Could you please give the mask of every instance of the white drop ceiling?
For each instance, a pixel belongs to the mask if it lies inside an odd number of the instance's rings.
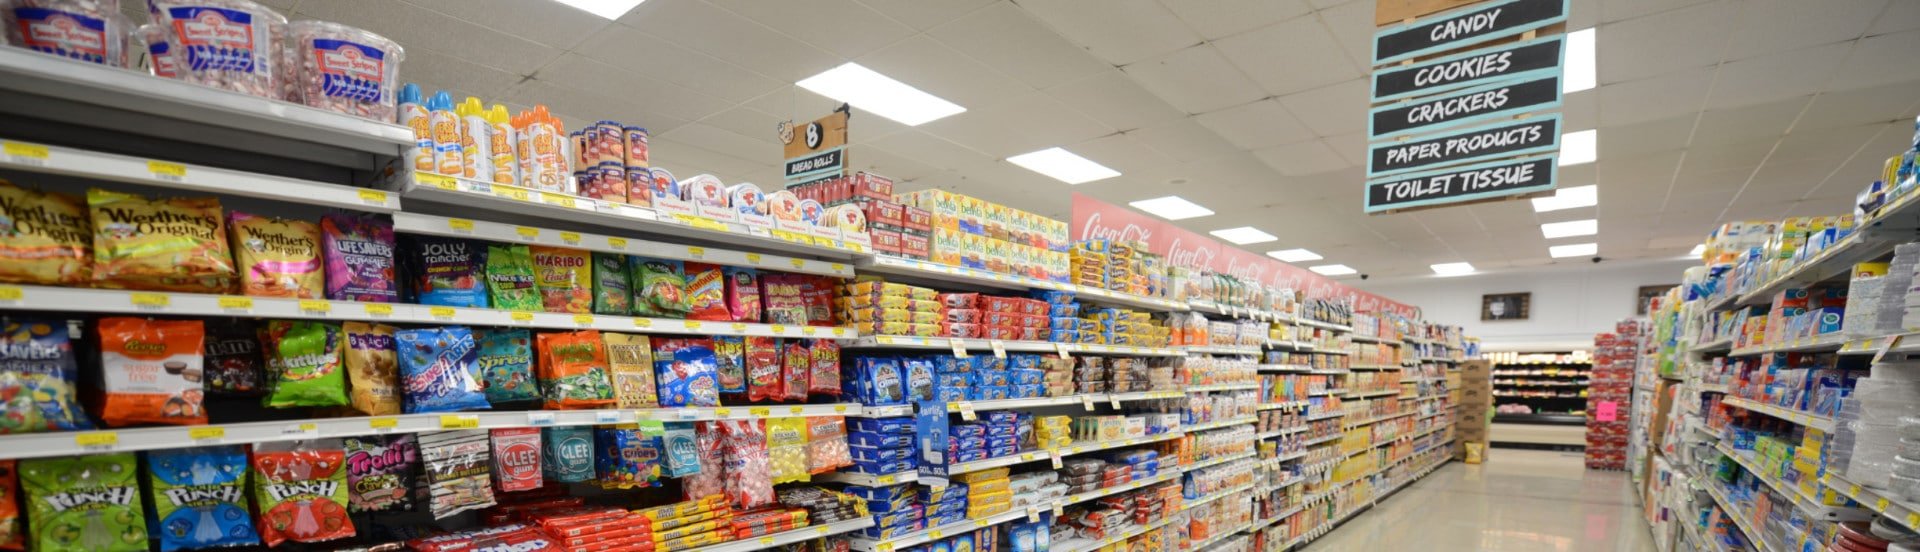
[[[655,162],[684,176],[704,172],[770,187],[779,183],[778,120],[807,121],[831,110],[835,102],[793,86],[795,81],[851,61],[968,108],[964,113],[912,128],[855,109],[850,163],[898,179],[903,189],[946,188],[1060,218],[1069,217],[1069,192],[1082,192],[1117,205],[1176,193],[1218,213],[1177,223],[1198,233],[1250,225],[1281,239],[1248,247],[1255,252],[1303,248],[1376,277],[1429,275],[1431,264],[1466,261],[1482,271],[1550,266],[1548,246],[1592,240],[1609,259],[1682,256],[1719,221],[1840,213],[1887,158],[1909,144],[1920,105],[1920,74],[1911,70],[1914,52],[1920,52],[1920,0],[1573,0],[1571,28],[1598,27],[1599,88],[1567,96],[1568,129],[1599,128],[1599,162],[1562,169],[1562,185],[1598,185],[1599,206],[1535,214],[1526,200],[1381,216],[1361,214],[1372,0],[650,0],[613,22],[545,0],[261,0],[292,18],[326,19],[382,33],[407,48],[402,79],[519,109],[542,102],[573,127],[607,118],[651,128]],[[1006,157],[1057,145],[1124,174],[1074,187],[1005,162]],[[1540,223],[1598,218],[1599,236],[1554,240],[1541,238]],[[131,17],[144,18],[141,2],[122,2]]]

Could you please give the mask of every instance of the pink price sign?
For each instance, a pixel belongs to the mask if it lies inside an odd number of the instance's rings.
[[[1618,420],[1618,404],[1614,401],[1601,401],[1597,403],[1595,415],[1597,421],[1604,422],[1613,422]]]

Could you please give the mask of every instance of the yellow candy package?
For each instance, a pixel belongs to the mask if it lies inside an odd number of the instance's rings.
[[[591,312],[592,296],[590,253],[584,250],[534,245],[530,247],[536,284],[541,296],[544,310],[548,312],[586,314]]]
[[[266,217],[235,211],[230,214],[231,244],[238,264],[242,295],[310,299],[324,298],[324,274],[321,263],[321,233],[318,225],[310,222]]]
[[[228,291],[235,275],[220,204],[217,198],[176,198],[155,200],[135,195],[93,188],[88,190],[88,204],[93,225],[94,281],[98,286],[108,288],[217,293]]]
[[[808,447],[807,418],[802,417],[770,418],[766,425],[769,467],[772,483],[777,484],[810,480],[811,473],[808,468]]]
[[[0,282],[54,285],[82,285],[91,279],[92,261],[89,257],[91,233],[85,208],[79,198],[68,194],[24,189],[0,178]]]

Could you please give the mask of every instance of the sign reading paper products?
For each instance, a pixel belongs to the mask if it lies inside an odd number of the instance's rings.
[[[1410,141],[1378,143],[1370,148],[1368,171],[1369,177],[1399,173],[1417,169],[1485,160],[1493,158],[1551,152],[1558,150],[1561,133],[1561,115],[1556,113],[1519,122],[1504,121]]]
[[[1393,103],[1372,109],[1369,113],[1369,138],[1375,140],[1413,132],[1421,132],[1498,117],[1559,108],[1562,102],[1561,81],[1556,74],[1536,79],[1497,83],[1456,92],[1450,94],[1406,102]]]
[[[1551,190],[1557,179],[1557,154],[1505,160],[1401,175],[1368,181],[1365,212],[1372,213],[1443,203],[1457,203],[1471,200]]]
[[[1468,46],[1566,21],[1568,11],[1568,0],[1508,0],[1487,4],[1480,4],[1441,15],[1436,19],[1384,29],[1375,33],[1373,65],[1378,65]]]
[[[1557,36],[1516,43],[1505,47],[1474,51],[1374,72],[1372,79],[1372,101],[1377,102],[1388,101],[1447,91],[1509,79],[1520,79],[1560,74],[1565,38]]]

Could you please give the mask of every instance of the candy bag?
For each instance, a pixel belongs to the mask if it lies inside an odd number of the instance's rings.
[[[653,366],[652,348],[648,336],[607,332],[601,335],[605,344],[609,368],[616,399],[616,405],[621,409],[640,408],[657,408],[659,404]]]
[[[414,434],[396,434],[349,437],[344,439],[345,458],[349,488],[348,503],[352,513],[393,512],[413,511],[414,467],[420,463],[418,444]]]
[[[204,391],[204,324],[198,320],[151,320],[142,318],[114,317],[98,321],[103,379],[104,403],[100,410],[102,423],[111,427],[156,423],[186,425],[204,424],[208,421],[202,402]]]
[[[478,355],[471,329],[463,326],[444,326],[437,328],[399,330],[396,335],[405,394],[404,409],[406,413],[440,412],[485,409],[491,405],[470,373]]]
[[[734,268],[730,267],[725,269],[725,294],[727,305],[733,321],[754,322],[760,321],[762,308],[759,272],[749,268]]]
[[[391,221],[369,214],[341,212],[324,215],[321,221],[323,252],[326,258],[327,299],[375,302],[394,302],[398,295],[395,276],[394,237]]]
[[[800,288],[806,304],[808,316],[808,325],[831,326],[835,324],[834,305],[833,298],[836,285],[832,279],[822,276],[794,275],[794,277],[805,281]]]
[[[491,430],[492,435],[495,477],[498,488],[503,492],[527,491],[540,488],[543,484],[541,461],[541,431],[537,428],[500,428]]]
[[[663,425],[662,442],[662,474],[667,477],[680,478],[691,476],[701,472],[701,450],[694,425],[689,423],[667,423]]]
[[[744,365],[745,345],[743,336],[714,336],[713,346],[716,357],[716,374],[720,392],[724,394],[746,393],[746,377]]]
[[[11,550],[25,550],[25,533],[22,524],[20,502],[21,497],[19,489],[16,461],[12,460],[0,461],[0,549]]]
[[[540,399],[539,386],[535,383],[532,335],[528,329],[476,329],[479,349],[475,368],[478,373],[472,376],[482,385],[487,401],[496,405],[536,401]]]
[[[271,548],[284,542],[313,543],[352,537],[357,533],[347,510],[348,492],[344,455],[337,440],[320,440],[256,445],[252,459],[254,496],[260,513],[255,519],[262,542]]]
[[[772,504],[775,500],[770,468],[768,464],[767,434],[764,420],[723,420],[718,422],[723,434],[723,445],[727,476],[725,490],[729,500],[739,510],[751,510]]]
[[[234,277],[234,269],[220,204],[217,198],[185,198],[150,200],[140,196],[95,188],[88,191],[88,202],[93,224],[93,279],[96,286],[108,288],[217,293],[229,291]]]
[[[584,250],[536,245],[530,247],[536,283],[542,299],[543,309],[547,312],[585,314],[591,312],[592,294],[590,255]]]
[[[349,404],[341,356],[343,338],[340,326],[324,322],[275,320],[268,323],[266,346],[268,351],[271,386],[264,405],[273,408],[285,408],[309,406],[340,406]]]
[[[147,455],[149,481],[147,498],[154,506],[155,529],[161,551],[255,545],[260,542],[251,521],[244,477],[248,471],[247,452],[239,445],[152,450]]]
[[[619,315],[627,315],[632,311],[632,291],[629,281],[626,257],[619,254],[595,252],[591,254],[593,277],[593,311],[598,314]]]
[[[554,333],[541,333],[536,335],[540,356],[537,370],[547,409],[592,409],[612,407],[615,403],[605,351],[598,331],[586,330],[576,332]]]
[[[807,422],[808,418],[800,417],[770,418],[766,423],[769,470],[772,483],[777,484],[810,480],[810,473],[808,467]]]
[[[609,489],[627,489],[651,486],[658,479],[659,449],[653,442],[658,436],[660,421],[651,421],[647,426],[655,428],[655,432],[642,431],[641,426],[627,425],[595,428],[595,442],[597,450],[595,469],[602,488]]]
[[[80,456],[39,458],[19,460],[19,476],[23,487],[31,535],[28,548],[40,552],[143,552],[148,550],[148,537],[137,478],[137,460],[133,452]]]
[[[397,346],[394,339],[395,328],[383,324],[350,321],[343,324],[347,345],[346,367],[351,385],[350,401],[353,408],[367,415],[394,415],[402,412],[397,365]]]
[[[543,445],[542,468],[544,478],[563,483],[575,483],[595,479],[596,446],[593,429],[589,427],[570,426],[543,428]]]
[[[727,308],[723,270],[719,266],[703,263],[686,262],[685,267],[687,282],[687,294],[689,309],[687,318],[693,320],[728,321],[733,320],[731,311]]]
[[[659,391],[659,402],[661,407],[701,406],[718,406],[718,390],[715,372],[716,359],[709,339],[674,338],[660,340],[655,350],[654,363]]]
[[[494,308],[514,311],[537,312],[542,310],[542,301],[535,279],[529,246],[512,244],[488,245],[485,268],[485,275]]]
[[[252,323],[237,319],[217,319],[209,322],[205,343],[206,387],[210,394],[221,396],[256,396],[262,394],[262,370],[263,360],[258,329]]]
[[[679,261],[648,259],[640,257],[629,257],[630,279],[635,294],[632,306],[634,315],[680,318],[685,317],[688,311],[688,292],[683,263]]]
[[[422,459],[425,463],[429,485],[430,509],[434,519],[442,519],[461,512],[488,507],[495,504],[491,481],[489,435],[487,430],[459,430],[424,433],[419,434]]]
[[[458,307],[484,308],[488,307],[488,293],[482,282],[482,273],[487,261],[485,248],[478,243],[464,239],[409,235],[405,254],[406,266],[415,300],[418,304]]]
[[[77,361],[65,321],[27,318],[8,318],[0,322],[0,434],[93,429],[93,425],[82,413],[76,391]]]
[[[324,277],[321,262],[320,228],[311,222],[267,217],[234,211],[228,214],[232,248],[237,262],[242,295],[311,299],[324,298]]]
[[[836,341],[825,339],[811,341],[809,351],[811,358],[811,369],[808,393],[838,397],[841,392],[840,367],[840,347]]]
[[[765,321],[772,324],[805,325],[809,324],[806,299],[802,292],[806,277],[800,275],[766,274],[761,279],[762,304]]]
[[[808,471],[812,474],[820,474],[830,472],[853,465],[849,445],[847,440],[845,418],[838,416],[804,417],[807,427],[807,449]]]
[[[743,361],[747,383],[749,400],[756,402],[774,400],[782,395],[782,376],[780,366],[780,348],[778,343],[773,337],[755,336],[744,337],[744,356]]]
[[[69,194],[23,189],[0,177],[0,250],[0,282],[64,286],[83,286],[92,279],[92,230],[85,205],[80,198]]]
[[[794,401],[805,401],[810,384],[810,374],[812,370],[812,356],[805,344],[797,340],[782,344],[783,350],[781,366],[782,375],[781,393],[776,397],[781,400]]]
[[[704,421],[695,423],[694,440],[698,454],[698,470],[693,474],[682,478],[682,489],[685,500],[699,500],[710,496],[725,495],[728,483],[726,453],[723,449],[724,436],[718,422]]]

